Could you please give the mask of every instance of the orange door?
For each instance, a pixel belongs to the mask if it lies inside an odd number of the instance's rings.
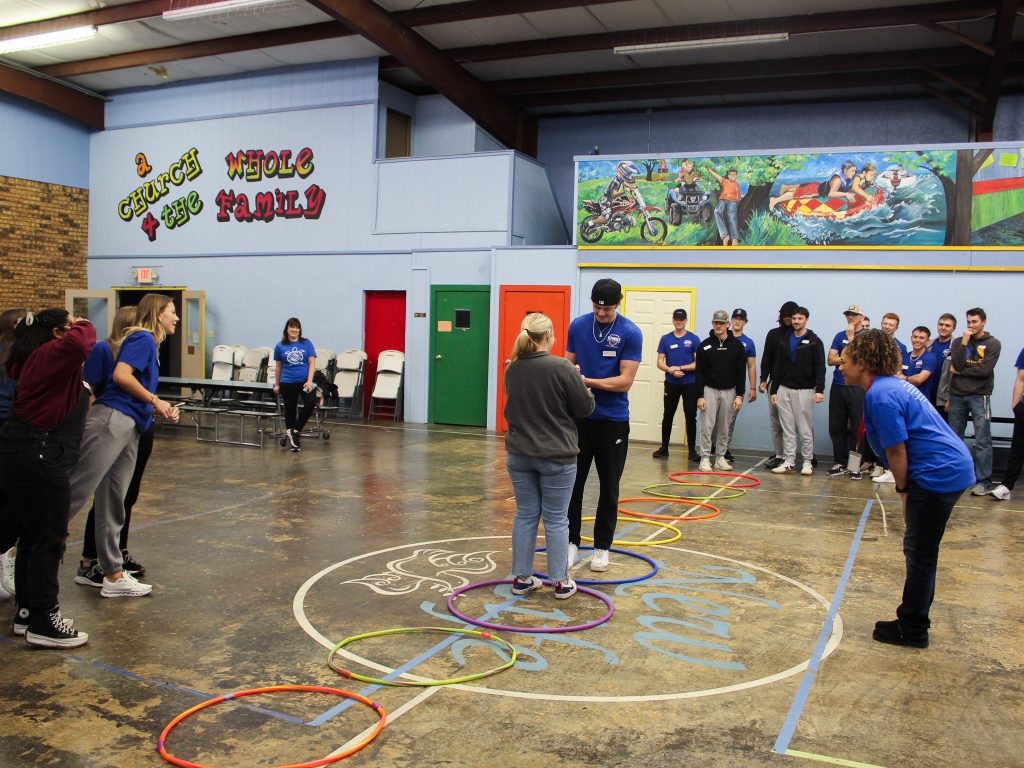
[[[513,346],[520,331],[523,318],[531,312],[542,312],[552,319],[556,339],[550,353],[560,356],[564,355],[566,335],[570,321],[570,306],[571,290],[569,286],[505,286],[500,287],[498,358],[498,383],[496,424],[499,431],[507,431],[507,424],[504,417],[505,400],[504,373],[506,365],[510,362]]]

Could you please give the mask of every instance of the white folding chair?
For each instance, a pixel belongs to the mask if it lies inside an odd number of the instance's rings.
[[[402,419],[404,392],[404,353],[396,350],[384,350],[378,357],[376,378],[371,396],[371,401],[369,419],[375,419],[381,411],[386,416],[389,410],[392,419],[397,421]]]
[[[218,380],[226,380],[231,381],[234,377],[234,350],[231,346],[225,345],[218,345],[213,348],[212,355],[212,366],[210,378]]]
[[[363,401],[365,362],[367,357],[364,351],[349,349],[339,354],[336,359],[337,372],[334,377],[334,384],[337,390],[339,416],[344,416],[351,419],[361,419],[363,414]]]

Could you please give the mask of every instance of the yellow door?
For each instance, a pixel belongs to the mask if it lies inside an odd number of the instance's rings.
[[[692,323],[696,312],[694,288],[667,289],[652,287],[625,287],[621,312],[641,329],[643,336],[643,359],[629,394],[630,408],[630,439],[660,443],[665,374],[657,368],[657,350],[660,337],[673,330],[671,317],[674,310],[680,308],[686,309],[690,319],[687,330],[693,330]],[[682,407],[677,412],[671,440],[673,445],[683,444],[685,437]]]

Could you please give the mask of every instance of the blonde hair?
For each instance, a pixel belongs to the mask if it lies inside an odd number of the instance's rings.
[[[166,339],[166,333],[159,322],[159,315],[163,312],[167,305],[174,302],[170,297],[160,294],[147,294],[142,298],[137,307],[134,322],[131,326],[125,329],[121,337],[121,341],[136,332],[145,331],[153,335],[158,347]]]
[[[118,309],[114,317],[110,335],[107,340],[107,343],[110,348],[113,355],[116,359],[120,346],[126,335],[126,331],[132,326],[135,321],[137,311],[137,307],[133,306],[126,306]]]
[[[539,312],[527,314],[522,323],[520,332],[515,342],[512,354],[512,361],[516,360],[522,355],[535,352],[548,334],[553,334],[553,324],[550,318],[544,314]]]

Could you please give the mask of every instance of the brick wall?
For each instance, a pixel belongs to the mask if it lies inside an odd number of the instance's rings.
[[[22,305],[36,309],[65,305],[64,292],[66,288],[87,288],[88,190],[78,188],[0,176],[0,309]]]

